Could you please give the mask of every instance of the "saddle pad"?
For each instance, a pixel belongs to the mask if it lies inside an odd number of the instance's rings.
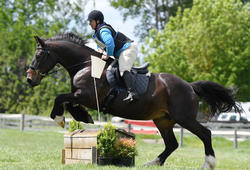
[[[107,80],[111,87],[114,88],[127,90],[126,89],[124,82],[120,76],[119,75],[118,68],[116,67],[112,67],[112,69],[108,70],[107,69],[106,76]],[[146,92],[147,90],[148,85],[149,81],[149,77],[145,74],[133,74],[133,76],[135,76],[136,89],[138,94],[142,94]]]
[[[139,95],[140,94],[144,94],[147,90],[149,79],[148,75],[147,77],[146,74],[137,74],[135,75],[136,77],[136,89]]]

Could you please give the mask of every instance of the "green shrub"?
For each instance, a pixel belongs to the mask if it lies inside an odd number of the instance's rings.
[[[104,125],[103,129],[99,132],[98,137],[98,143],[97,148],[99,151],[101,156],[110,157],[114,155],[115,154],[115,150],[114,146],[116,138],[116,130],[115,132],[116,127],[114,126],[113,126],[110,122],[105,125]]]
[[[84,129],[83,125],[79,122],[73,119],[69,122],[69,132],[72,132],[79,129],[82,130]]]
[[[107,157],[114,157],[127,158],[131,158],[137,155],[136,145],[136,141],[132,139],[126,138],[117,138],[116,129],[115,125],[114,127],[110,122],[105,125],[104,125],[103,129],[99,132],[98,137],[98,142],[97,149],[99,150],[100,156]]]

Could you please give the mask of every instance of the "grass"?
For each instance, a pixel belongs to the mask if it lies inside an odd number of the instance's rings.
[[[130,168],[109,166],[100,166],[88,164],[86,165],[81,164],[67,165],[61,165],[61,151],[63,147],[63,133],[52,132],[28,131],[21,132],[17,130],[4,129],[0,129],[0,169],[19,169],[17,170],[25,169],[68,169],[99,169],[107,170],[120,169],[145,169],[143,165],[146,161],[150,161],[157,157],[164,149],[164,144],[150,144],[143,141],[144,138],[159,140],[159,136],[153,135],[137,135],[136,137],[138,153],[140,154],[135,159],[136,165]],[[213,137],[213,144],[217,160],[217,169],[233,170],[237,169],[250,169],[249,160],[250,162],[250,139],[239,143],[239,149],[233,149],[233,142],[227,140],[219,137]],[[196,169],[200,169],[200,167],[203,163],[204,159],[204,152],[203,145],[199,139],[193,136],[186,136],[184,139],[184,147],[176,150],[167,160],[164,166],[160,167],[159,166],[147,167],[146,169],[172,169],[176,170]]]

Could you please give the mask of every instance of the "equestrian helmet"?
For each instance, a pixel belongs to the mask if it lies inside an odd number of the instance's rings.
[[[98,10],[95,10],[91,11],[88,15],[88,20],[90,21],[91,20],[95,20],[95,21],[99,20],[101,22],[99,24],[103,23],[104,19],[104,16],[102,12]]]

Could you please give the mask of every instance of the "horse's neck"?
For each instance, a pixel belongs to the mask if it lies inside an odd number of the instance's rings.
[[[90,65],[91,60],[90,57],[91,53],[84,49],[84,47],[80,48],[79,47],[78,45],[75,45],[71,43],[67,43],[63,44],[64,43],[58,43],[58,48],[55,49],[55,51],[58,56],[59,60],[58,60],[61,65],[66,69],[71,76],[75,75],[78,71]]]

